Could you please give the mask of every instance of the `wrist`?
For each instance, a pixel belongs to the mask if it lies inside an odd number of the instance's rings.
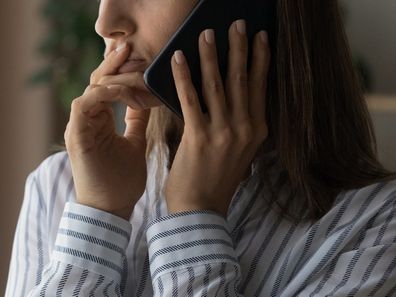
[[[108,209],[97,205],[84,202],[80,201],[79,202],[77,198],[77,203],[103,211],[119,217],[125,220],[129,221],[130,218],[134,208],[134,206],[128,206],[123,208],[117,209]]]
[[[131,216],[133,211],[133,207],[127,208],[118,210],[106,211],[112,214],[122,218],[128,221],[130,221],[129,220]]]

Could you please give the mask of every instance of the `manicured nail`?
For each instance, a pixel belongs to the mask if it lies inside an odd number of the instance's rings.
[[[268,35],[266,31],[263,30],[259,32],[259,34],[260,38],[263,43],[267,43],[268,41]]]
[[[246,25],[245,20],[240,19],[242,20],[237,20],[236,22],[237,30],[241,35],[242,33],[242,35],[246,33]]]
[[[184,62],[184,56],[182,50],[178,50],[174,52],[175,56],[176,63],[180,65],[181,64]]]
[[[212,29],[206,29],[204,33],[205,33],[205,39],[207,43],[212,44],[214,43],[214,38],[215,40],[214,34],[214,30]]]
[[[126,47],[126,43],[125,42],[121,44],[116,48],[115,52],[116,50],[116,53],[118,53],[125,49]]]
[[[120,90],[120,87],[115,85],[111,85],[107,86],[107,88],[110,92],[111,96],[114,96],[118,94]]]

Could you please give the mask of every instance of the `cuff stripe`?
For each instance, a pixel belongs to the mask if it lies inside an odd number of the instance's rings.
[[[203,230],[221,230],[225,232],[230,236],[229,231],[223,226],[216,224],[194,224],[196,225],[185,226],[162,232],[155,235],[149,240],[148,244],[149,246],[155,241],[163,238],[181,233],[194,231],[198,230],[202,231]]]
[[[188,210],[190,211],[185,211],[169,214],[165,216],[161,217],[159,217],[149,223],[146,229],[148,229],[153,225],[162,222],[175,219],[193,215],[200,215],[204,214],[213,215],[222,219],[224,219],[221,215],[211,210]]]
[[[121,275],[122,275],[122,269],[117,265],[112,262],[108,261],[104,259],[78,250],[56,245],[54,248],[55,251],[71,255],[75,257],[81,258],[86,260],[92,262],[99,264],[116,271],[117,272]]]
[[[211,261],[220,260],[227,261],[227,262],[231,261],[235,263],[238,263],[236,258],[231,256],[227,254],[208,254],[210,255],[205,255],[189,258],[184,259],[179,261],[171,262],[157,268],[152,274],[152,279],[154,280],[158,274],[168,269],[173,269],[173,270],[178,268],[181,266],[194,264],[195,265],[200,264],[204,264],[203,261]]]
[[[118,227],[108,223],[95,219],[86,216],[73,213],[69,212],[65,212],[63,216],[71,219],[76,220],[93,225],[99,227],[103,228],[110,231],[118,234],[122,236],[128,241],[129,241],[129,236],[128,232]]]
[[[200,245],[213,245],[218,244],[232,248],[233,248],[233,245],[229,242],[224,240],[218,239],[203,239],[201,240],[197,240],[185,243],[172,246],[164,248],[154,253],[150,259],[150,266],[155,259],[155,258],[164,254],[172,252],[193,247],[196,247]]]
[[[114,244],[109,242],[90,235],[66,229],[59,228],[58,233],[72,237],[89,242],[100,246],[105,247],[113,251],[115,251],[119,253],[123,256],[124,256],[124,250],[120,247]]]

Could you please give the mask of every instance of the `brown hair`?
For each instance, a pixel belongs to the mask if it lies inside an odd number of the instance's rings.
[[[396,178],[395,174],[384,169],[377,159],[376,142],[371,120],[363,94],[363,90],[352,63],[351,55],[344,28],[338,2],[333,0],[277,0],[277,16],[275,33],[271,40],[273,50],[267,96],[267,114],[269,133],[268,139],[278,154],[282,165],[287,172],[289,181],[298,203],[307,205],[309,220],[318,220],[329,210],[340,191],[363,187],[376,182]],[[168,159],[167,168],[170,169],[183,132],[183,123],[165,107],[161,106],[152,110],[147,132],[148,138],[147,156],[156,145],[159,150],[157,156],[160,170],[164,161]],[[289,219],[297,220],[296,215],[283,205],[278,204],[282,214]],[[162,180],[163,171],[159,170],[158,180]],[[261,179],[268,179],[263,172]]]

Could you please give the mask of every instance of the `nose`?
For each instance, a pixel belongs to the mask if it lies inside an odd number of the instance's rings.
[[[135,27],[131,18],[128,14],[128,10],[120,3],[124,1],[116,1],[102,0],[100,5],[98,17],[95,24],[95,32],[103,38],[121,39],[124,38],[132,33]]]

